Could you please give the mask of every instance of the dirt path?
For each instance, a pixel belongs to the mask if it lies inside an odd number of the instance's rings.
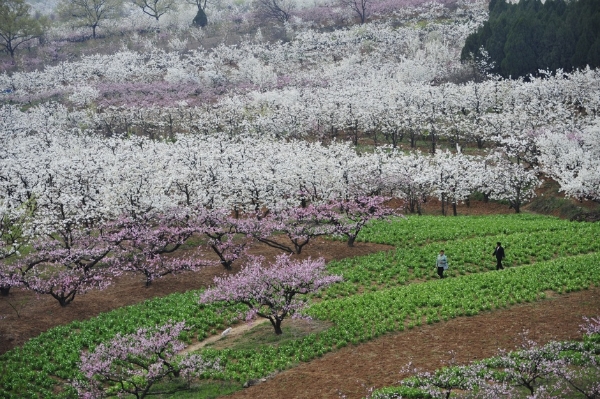
[[[234,337],[239,336],[253,328],[257,325],[265,323],[269,321],[269,319],[259,318],[250,323],[243,323],[239,325],[224,330],[221,334],[212,336],[207,338],[200,342],[195,343],[186,347],[181,353],[183,354],[195,351],[211,343],[213,343],[219,340],[225,336],[230,337]]]
[[[369,387],[382,387],[392,385],[404,377],[399,371],[410,361],[420,369],[432,371],[442,366],[442,361],[449,359],[448,351],[455,351],[457,361],[463,363],[496,355],[498,348],[513,349],[519,345],[519,335],[525,330],[529,330],[529,338],[539,343],[555,340],[577,339],[581,337],[579,329],[583,316],[598,316],[600,312],[600,287],[589,290],[551,298],[536,303],[519,305],[509,309],[484,313],[476,316],[459,318],[437,324],[424,326],[411,330],[387,335],[358,346],[350,346],[321,358],[275,375],[263,382],[226,397],[230,399],[332,398],[339,399],[342,393],[347,399],[364,398]]]

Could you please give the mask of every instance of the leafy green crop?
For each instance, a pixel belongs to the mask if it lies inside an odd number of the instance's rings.
[[[573,223],[553,217],[525,214],[513,214],[511,215],[474,216],[463,217],[413,216],[392,219],[391,221],[375,221],[364,227],[359,236],[361,241],[393,245],[399,247],[422,245],[432,242],[437,242],[486,236],[505,235],[521,232],[548,231],[561,230]]]
[[[0,356],[0,398],[73,397],[73,393],[68,387],[62,392],[56,393],[57,378],[64,381],[72,379],[76,376],[80,353],[84,349],[92,349],[100,343],[112,339],[117,333],[128,334],[135,332],[139,328],[165,324],[169,320],[176,322],[184,320],[193,329],[188,333],[187,340],[191,340],[192,334],[202,339],[229,324],[231,319],[245,308],[240,306],[223,309],[218,305],[198,305],[198,293],[191,291],[183,294],[177,293],[166,297],[149,300],[137,305],[120,308],[85,321],[76,321],[64,326],[56,327],[27,342],[24,346],[10,351]]]
[[[453,240],[419,246],[405,247],[361,257],[332,262],[328,265],[330,272],[344,275],[345,282],[333,286],[324,293],[324,298],[331,298],[350,295],[358,292],[398,286],[417,280],[425,280],[436,278],[435,259],[440,249],[444,249],[449,261],[448,275],[457,276],[495,270],[496,262],[492,254],[497,241],[502,242],[507,252],[506,266],[521,266],[557,258],[600,251],[600,224],[578,223],[548,219],[551,223],[540,223],[552,228],[547,230],[531,229],[531,225],[525,223],[521,232]],[[398,233],[404,225],[404,220],[399,219],[387,224],[390,229]],[[449,231],[465,223],[460,220],[449,218]],[[479,223],[483,226],[489,225],[484,218],[478,218]],[[519,220],[514,218],[507,218],[506,225],[511,225],[510,220]],[[386,226],[386,222],[377,225],[382,228]]]

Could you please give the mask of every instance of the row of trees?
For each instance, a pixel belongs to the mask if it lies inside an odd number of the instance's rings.
[[[7,293],[11,286],[20,285],[41,294],[51,295],[64,306],[85,290],[105,288],[121,272],[143,273],[146,285],[164,275],[218,263],[228,268],[245,253],[254,239],[289,253],[300,253],[312,238],[321,235],[343,235],[352,244],[367,221],[393,214],[384,205],[382,194],[403,198],[412,212],[420,212],[420,204],[432,196],[440,198],[444,215],[477,191],[492,199],[506,199],[518,213],[522,203],[532,197],[539,182],[535,169],[528,170],[500,153],[484,158],[439,151],[435,156],[417,154],[405,155],[394,150],[382,148],[361,156],[348,144],[323,145],[269,140],[180,137],[174,142],[159,142],[141,138],[119,138],[105,139],[84,134],[65,136],[62,131],[31,134],[29,122],[26,131],[5,134],[1,158],[0,189],[2,193],[3,291]],[[200,239],[203,244],[198,253],[188,257],[172,257],[173,253],[192,238]],[[26,255],[18,256],[25,239],[29,239]]]
[[[212,50],[199,49],[181,54],[177,51],[167,52],[155,48],[146,52],[119,51],[109,55],[92,55],[73,62],[65,62],[29,73],[16,72],[2,77],[0,88],[14,91],[14,100],[28,101],[32,95],[39,99],[47,99],[48,95],[65,86],[72,91],[89,85],[100,90],[103,84],[137,84],[182,83],[222,89],[225,94],[256,91],[256,95],[279,88],[306,88],[334,86],[369,86],[376,69],[382,78],[399,83],[429,82],[459,68],[458,49],[470,31],[476,27],[476,21],[462,21],[454,27],[432,22],[425,32],[410,26],[396,28],[383,24],[370,24],[361,28],[356,27],[328,32],[318,32],[311,29],[293,32],[293,40],[286,43],[263,43],[256,38],[236,45],[221,45]]]
[[[96,38],[99,28],[114,24],[125,15],[130,14],[149,17],[154,21],[154,29],[160,29],[160,19],[169,14],[173,15],[183,8],[193,7],[195,14],[191,22],[193,26],[204,27],[208,24],[207,7],[227,8],[227,5],[205,0],[61,0],[49,19],[32,12],[31,6],[24,0],[1,0],[0,5],[2,16],[0,23],[0,38],[3,46],[13,59],[18,48],[34,41],[45,41],[57,17],[63,23],[73,28],[89,29],[91,38]],[[402,7],[413,7],[421,5],[422,0],[398,1],[396,5],[389,2],[376,2],[372,0],[337,0],[320,4],[305,4],[283,0],[256,0],[245,4],[230,4],[229,8],[238,10],[229,18],[238,24],[244,20],[253,19],[284,24],[289,23],[293,16],[297,19],[310,18],[310,9],[319,8],[323,12],[335,15],[332,10],[339,9],[337,14],[344,14],[339,10],[345,10],[355,16],[363,24],[372,13],[379,14],[392,13]],[[175,18],[185,18],[179,15]]]
[[[174,142],[160,142],[142,138],[104,138],[82,134],[65,135],[62,131],[30,134],[29,127],[21,134],[7,132],[2,138],[6,145],[1,150],[0,191],[6,207],[11,213],[28,206],[33,214],[30,229],[38,234],[51,233],[56,224],[104,220],[113,220],[121,215],[139,216],[151,211],[161,211],[180,206],[199,206],[241,213],[292,208],[306,203],[319,204],[334,200],[374,195],[398,196],[416,205],[431,197],[450,199],[449,203],[462,203],[474,192],[484,192],[489,198],[510,200],[516,209],[531,196],[539,181],[536,168],[530,169],[504,152],[483,157],[439,151],[434,155],[410,154],[384,147],[359,155],[349,143],[323,144],[242,137],[227,139],[217,137],[181,136]]]
[[[11,253],[11,241],[0,242],[6,250],[0,260],[0,287],[3,295],[8,295],[10,287],[21,287],[43,295],[51,295],[62,306],[68,305],[78,295],[93,289],[103,289],[109,286],[115,278],[126,272],[142,274],[146,288],[155,280],[169,274],[197,270],[217,263],[230,270],[235,261],[245,256],[253,242],[262,242],[290,254],[301,252],[304,246],[317,236],[334,235],[346,237],[348,245],[352,246],[363,226],[370,220],[383,218],[396,213],[384,205],[384,199],[380,197],[358,198],[277,211],[266,211],[237,217],[230,215],[229,211],[190,207],[173,209],[163,213],[153,212],[135,217],[127,215],[107,222],[88,220],[81,223],[67,222],[55,226],[51,233],[30,238],[23,234],[18,238],[28,254]],[[183,255],[178,250],[185,244],[195,249]]]

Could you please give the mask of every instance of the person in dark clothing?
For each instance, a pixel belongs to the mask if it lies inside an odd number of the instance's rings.
[[[497,245],[494,251],[493,255],[496,257],[497,261],[497,270],[499,270],[503,269],[502,261],[505,257],[505,255],[504,248],[502,247],[500,242],[497,242]]]
[[[447,258],[443,250],[442,249],[437,257],[436,262],[437,272],[440,278],[440,279],[444,278],[444,272],[448,267],[448,263]]]

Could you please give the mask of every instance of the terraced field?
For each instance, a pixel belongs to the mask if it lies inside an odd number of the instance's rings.
[[[320,358],[354,350],[388,338],[408,337],[423,331],[430,331],[438,325],[457,325],[457,336],[464,321],[510,314],[518,309],[542,307],[565,294],[588,290],[595,294],[600,283],[600,224],[570,222],[550,217],[527,215],[496,215],[451,218],[433,217],[411,217],[373,224],[361,234],[363,241],[391,245],[393,249],[374,254],[329,262],[328,267],[332,273],[343,275],[345,280],[312,298],[307,313],[327,327],[317,332],[288,337],[284,340],[246,347],[203,348],[200,352],[207,358],[220,358],[222,369],[207,376],[213,380],[240,383],[261,379],[280,371],[310,364]],[[198,291],[190,291],[152,300],[52,329],[1,356],[0,396],[9,398],[44,397],[70,397],[74,392],[66,382],[78,376],[77,365],[80,351],[89,349],[119,333],[130,333],[141,327],[183,320],[193,329],[181,338],[190,343],[201,340],[226,328],[242,307],[202,306],[197,303]],[[445,249],[450,264],[449,279],[437,280],[434,268],[435,256],[440,249]],[[502,241],[507,253],[506,270],[496,271],[492,252],[496,241]],[[331,388],[343,391],[344,387],[334,387],[330,385],[321,397],[332,397]],[[504,335],[506,320],[501,318],[497,327]],[[200,384],[191,395],[198,398],[202,389]],[[464,334],[472,337],[472,331],[463,330]]]

